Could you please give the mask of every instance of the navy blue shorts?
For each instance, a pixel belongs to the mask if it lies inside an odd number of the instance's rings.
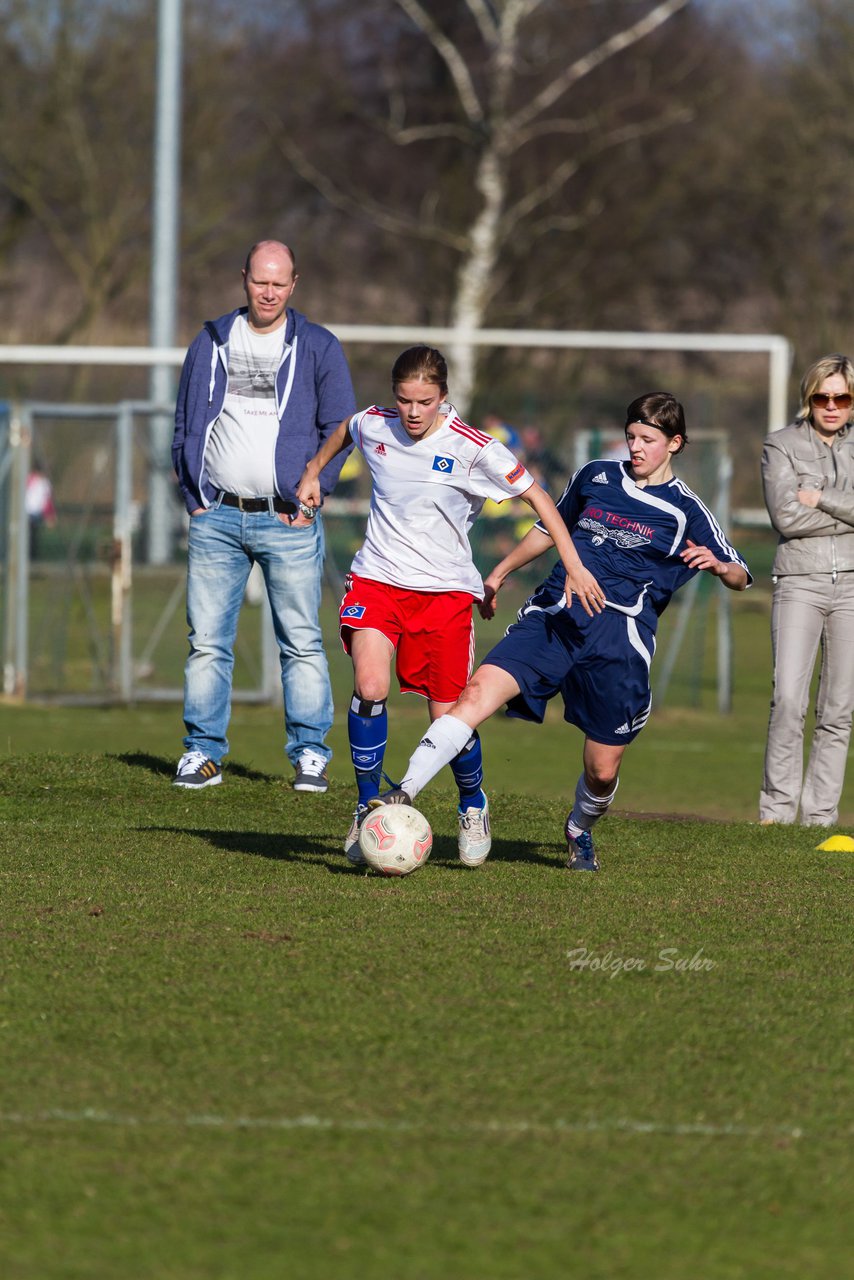
[[[591,619],[578,607],[552,614],[530,607],[486,656],[481,665],[492,664],[508,672],[520,686],[520,694],[507,704],[507,715],[542,723],[548,701],[559,692],[564,701],[564,718],[597,743],[625,746],[637,736],[649,716],[651,705],[649,670],[655,647],[655,636],[632,617],[607,608]]]

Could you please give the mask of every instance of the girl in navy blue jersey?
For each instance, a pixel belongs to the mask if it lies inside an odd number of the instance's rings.
[[[714,516],[672,470],[672,460],[687,444],[683,407],[670,393],[656,392],[637,398],[627,409],[625,430],[630,460],[595,460],[576,471],[557,505],[581,559],[605,594],[604,609],[580,597],[566,599],[566,573],[558,564],[520,610],[516,621],[487,656],[450,711],[434,722],[413,755],[399,789],[381,798],[387,801],[410,802],[490,714],[506,703],[509,715],[542,723],[547,702],[560,692],[564,703],[564,717],[584,732],[583,768],[565,830],[571,869],[599,870],[590,830],[615,799],[622,753],[647,721],[651,706],[649,676],[658,619],[675,591],[699,571],[710,572],[732,590],[743,590],[751,580],[746,564],[730,544]],[[486,578],[481,616],[493,617],[498,593],[509,574],[534,560],[554,544],[539,521]]]

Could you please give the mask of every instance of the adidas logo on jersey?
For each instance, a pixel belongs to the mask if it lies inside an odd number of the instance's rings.
[[[386,451],[384,443],[380,442],[374,449],[375,454],[385,457]]]
[[[600,473],[592,478],[592,483],[604,484],[608,484],[608,480],[606,475],[604,472],[600,472]]]
[[[631,729],[628,723],[624,722],[625,723],[613,731],[617,734],[627,734],[631,732]]]

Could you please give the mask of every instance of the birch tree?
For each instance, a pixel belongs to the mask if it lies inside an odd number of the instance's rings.
[[[275,114],[267,117],[279,146],[293,167],[337,208],[359,210],[384,229],[441,243],[454,250],[456,265],[447,321],[459,335],[451,346],[455,401],[464,413],[476,382],[478,351],[465,337],[488,323],[493,301],[502,284],[501,260],[509,245],[533,251],[539,239],[550,234],[572,234],[593,211],[571,185],[591,159],[686,120],[689,114],[676,95],[668,100],[631,61],[632,51],[648,43],[687,6],[689,0],[569,6],[549,0],[460,0],[445,6],[414,0],[393,0],[397,8],[444,68],[451,91],[443,96],[443,112],[427,113],[411,92],[411,66],[403,65],[388,81],[385,115],[373,123],[401,150],[427,144],[461,146],[472,198],[449,220],[441,198],[414,214],[347,185],[341,174],[326,173]],[[642,91],[629,93],[624,84],[609,103],[606,70],[610,66]]]

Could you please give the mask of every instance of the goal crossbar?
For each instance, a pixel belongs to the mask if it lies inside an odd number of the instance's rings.
[[[389,344],[428,342],[439,344],[468,344],[473,346],[518,347],[587,350],[658,351],[764,355],[768,357],[768,431],[773,432],[786,424],[787,392],[793,354],[791,343],[783,335],[765,334],[634,332],[630,331],[576,331],[488,328],[465,331],[449,327],[334,324],[326,325],[342,342]],[[139,346],[52,346],[0,344],[0,364],[62,364],[140,366],[181,366],[187,348]]]

